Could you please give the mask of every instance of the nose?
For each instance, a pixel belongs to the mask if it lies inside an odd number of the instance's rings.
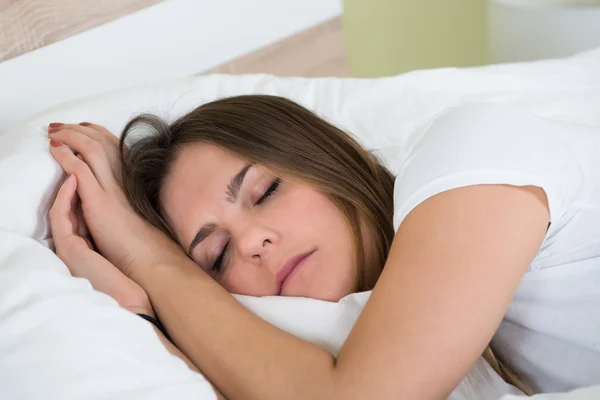
[[[277,236],[273,231],[266,227],[254,224],[245,227],[239,234],[237,242],[238,244],[238,252],[243,259],[258,265],[267,265],[270,257],[269,256],[277,242]]]

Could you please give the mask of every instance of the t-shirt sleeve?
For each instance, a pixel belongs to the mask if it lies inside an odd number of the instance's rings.
[[[488,104],[471,104],[453,108],[438,115],[413,143],[396,178],[394,193],[394,226],[396,230],[411,210],[430,197],[451,189],[482,184],[505,184],[521,186],[529,185],[541,187],[545,192],[548,200],[552,225],[560,219],[565,209],[574,198],[583,180],[581,169],[575,161],[576,157],[569,145],[568,137],[560,126],[524,112],[503,106]]]

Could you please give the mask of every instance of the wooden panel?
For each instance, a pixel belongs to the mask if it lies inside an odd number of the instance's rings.
[[[311,77],[328,76],[345,77],[350,76],[340,18],[334,19],[242,57],[203,73],[225,73],[236,74],[267,73],[282,76],[298,76]]]
[[[158,3],[163,0],[15,0],[0,0],[0,61],[8,59],[60,40],[154,4]]]

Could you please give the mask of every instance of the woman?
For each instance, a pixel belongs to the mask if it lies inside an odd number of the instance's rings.
[[[75,275],[87,277],[96,288],[116,298],[122,306],[141,314],[159,316],[177,349],[163,340],[170,349],[200,371],[229,399],[359,399],[370,398],[445,399],[483,352],[506,313],[507,318],[495,338],[502,355],[522,370],[537,390],[566,389],[600,382],[599,351],[577,327],[585,320],[594,335],[600,324],[598,314],[573,314],[567,307],[557,320],[537,318],[531,307],[545,313],[544,305],[559,309],[554,298],[536,303],[536,296],[543,300],[548,290],[532,291],[528,276],[571,296],[573,288],[560,284],[564,277],[546,277],[544,270],[564,271],[584,254],[593,262],[581,276],[568,276],[582,286],[599,278],[597,235],[588,230],[576,237],[576,247],[569,235],[587,218],[600,217],[600,188],[582,188],[598,152],[598,138],[581,133],[576,146],[565,149],[563,132],[527,115],[491,106],[470,106],[443,115],[415,140],[396,179],[349,136],[293,102],[273,96],[241,96],[207,103],[169,125],[154,117],[137,117],[124,128],[120,155],[113,136],[99,126],[50,124],[50,152],[70,176],[61,187],[50,215],[57,252]],[[227,293],[300,296],[333,301],[353,292],[373,288],[373,293],[337,358],[320,348],[280,331],[248,312]],[[77,195],[81,198],[83,215],[100,254],[93,252],[78,232],[72,207]],[[136,142],[124,153],[124,140],[136,126],[153,128],[154,134]],[[526,389],[508,369],[498,370],[508,381]],[[598,301],[597,285],[592,285],[585,298]],[[563,339],[563,346],[543,340],[553,335]],[[579,349],[567,351],[578,336]],[[485,356],[495,365],[489,349]]]

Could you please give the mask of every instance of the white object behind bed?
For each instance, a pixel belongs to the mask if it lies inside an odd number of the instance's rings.
[[[87,280],[71,278],[64,265],[46,248],[31,238],[44,242],[50,236],[46,216],[56,186],[63,174],[47,151],[46,125],[53,121],[69,122],[90,121],[104,125],[116,133],[135,112],[155,111],[173,118],[206,101],[225,96],[246,93],[267,93],[287,96],[313,109],[335,123],[352,130],[367,147],[378,149],[392,169],[397,169],[396,160],[412,134],[443,109],[463,102],[478,101],[508,104],[548,118],[600,126],[600,49],[571,59],[470,69],[447,69],[416,72],[392,78],[367,80],[279,78],[267,76],[204,76],[126,90],[61,106],[36,117],[0,137],[0,338],[0,399],[137,398],[211,398],[210,389],[200,375],[189,372],[183,363],[166,352],[146,322],[118,308],[114,300],[91,289]],[[357,293],[338,305],[306,299],[278,298],[239,298],[253,311],[284,329],[323,345],[335,352],[345,338],[366,297]],[[473,385],[462,383],[453,395],[452,400],[493,399],[510,390],[481,362],[471,373]],[[329,321],[331,325],[317,324],[313,321]]]
[[[341,0],[297,0],[291,1],[269,0],[171,0],[164,1],[59,41],[0,63],[0,135],[11,126],[49,107],[71,100],[134,85],[196,74],[228,62],[339,16],[342,11]],[[11,29],[12,20],[4,29]]]

